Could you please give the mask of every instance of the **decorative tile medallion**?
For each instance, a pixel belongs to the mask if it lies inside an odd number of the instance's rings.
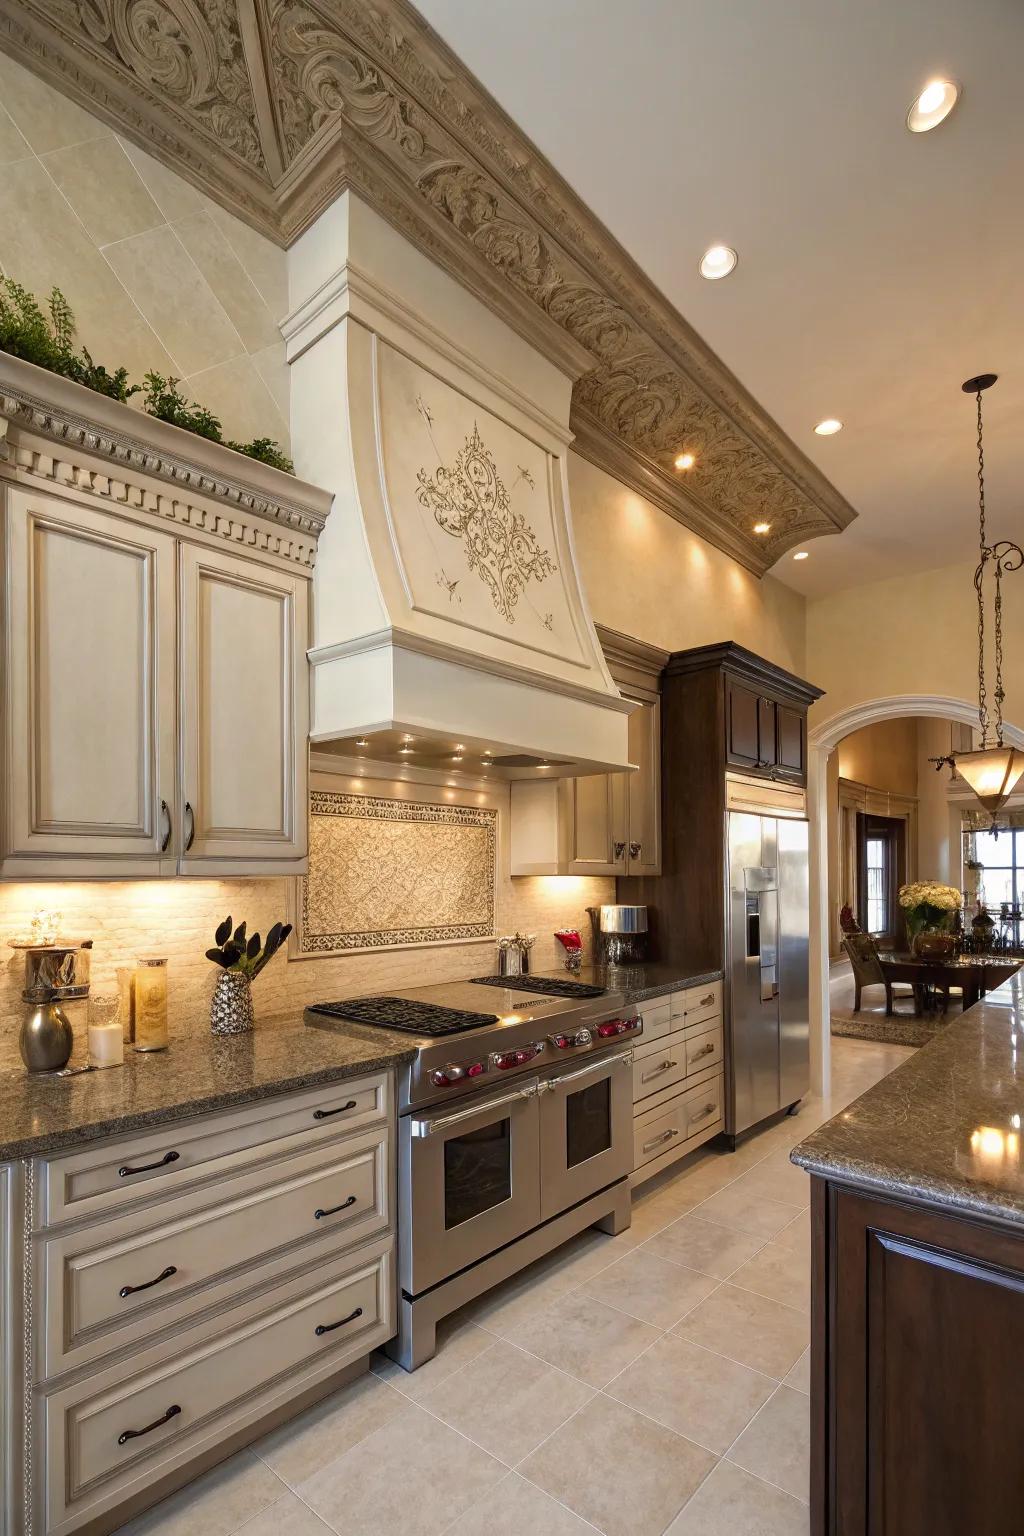
[[[327,953],[491,937],[495,930],[496,810],[315,790],[311,793],[309,873],[302,881],[300,952]]]

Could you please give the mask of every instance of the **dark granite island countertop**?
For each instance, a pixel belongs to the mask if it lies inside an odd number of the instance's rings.
[[[791,1159],[814,1175],[839,1184],[1001,1224],[1024,1225],[1024,972],[1019,972],[977,1004],[912,1057],[794,1149]]]
[[[622,993],[626,1003],[638,1003],[651,1000],[689,987],[700,986],[722,979],[722,970],[715,970],[692,974],[683,966],[670,962],[655,961],[638,964],[613,966],[585,964],[575,977],[564,969],[540,974],[565,980],[575,980]],[[524,985],[528,985],[528,978],[524,978]]]
[[[215,1038],[208,1029],[191,1035],[173,1034],[168,1051],[139,1054],[126,1047],[124,1066],[69,1075],[31,1075],[17,1069],[0,1074],[0,1161],[10,1161],[43,1152],[70,1148],[101,1137],[120,1134],[196,1114],[236,1106],[291,1091],[404,1064],[415,1057],[408,1037],[349,1024],[344,1034],[306,1028],[300,1011],[261,1019],[251,1034]]]

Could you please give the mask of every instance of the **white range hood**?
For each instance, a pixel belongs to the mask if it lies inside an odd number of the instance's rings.
[[[292,311],[284,325],[290,367],[294,457],[303,476],[335,492],[334,506],[319,542],[315,577],[312,740],[317,747],[425,766],[484,763],[509,776],[597,772],[627,767],[627,704],[611,680],[582,594],[573,545],[566,470],[571,380],[351,194],[346,192],[289,252]]]

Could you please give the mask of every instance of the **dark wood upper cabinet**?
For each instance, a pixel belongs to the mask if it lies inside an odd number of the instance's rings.
[[[778,704],[776,718],[776,745],[775,762],[778,767],[803,779],[806,773],[806,713],[795,708]]]
[[[749,689],[730,680],[727,687],[727,755],[730,763],[757,768],[760,762],[759,739],[759,717],[760,701],[758,695]]]
[[[724,651],[726,760],[730,767],[802,783],[806,780],[806,715],[809,701],[818,695],[808,685],[737,646],[700,648],[706,651]]]

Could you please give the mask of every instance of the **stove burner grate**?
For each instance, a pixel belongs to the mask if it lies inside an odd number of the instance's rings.
[[[497,1023],[498,1015],[449,1008],[399,997],[380,995],[313,1005],[307,1011],[354,1022],[422,1036],[444,1036]]]
[[[500,987],[525,993],[570,998],[592,998],[604,995],[606,988],[557,978],[534,977],[527,975],[514,976],[495,976],[472,978],[474,984]]]

